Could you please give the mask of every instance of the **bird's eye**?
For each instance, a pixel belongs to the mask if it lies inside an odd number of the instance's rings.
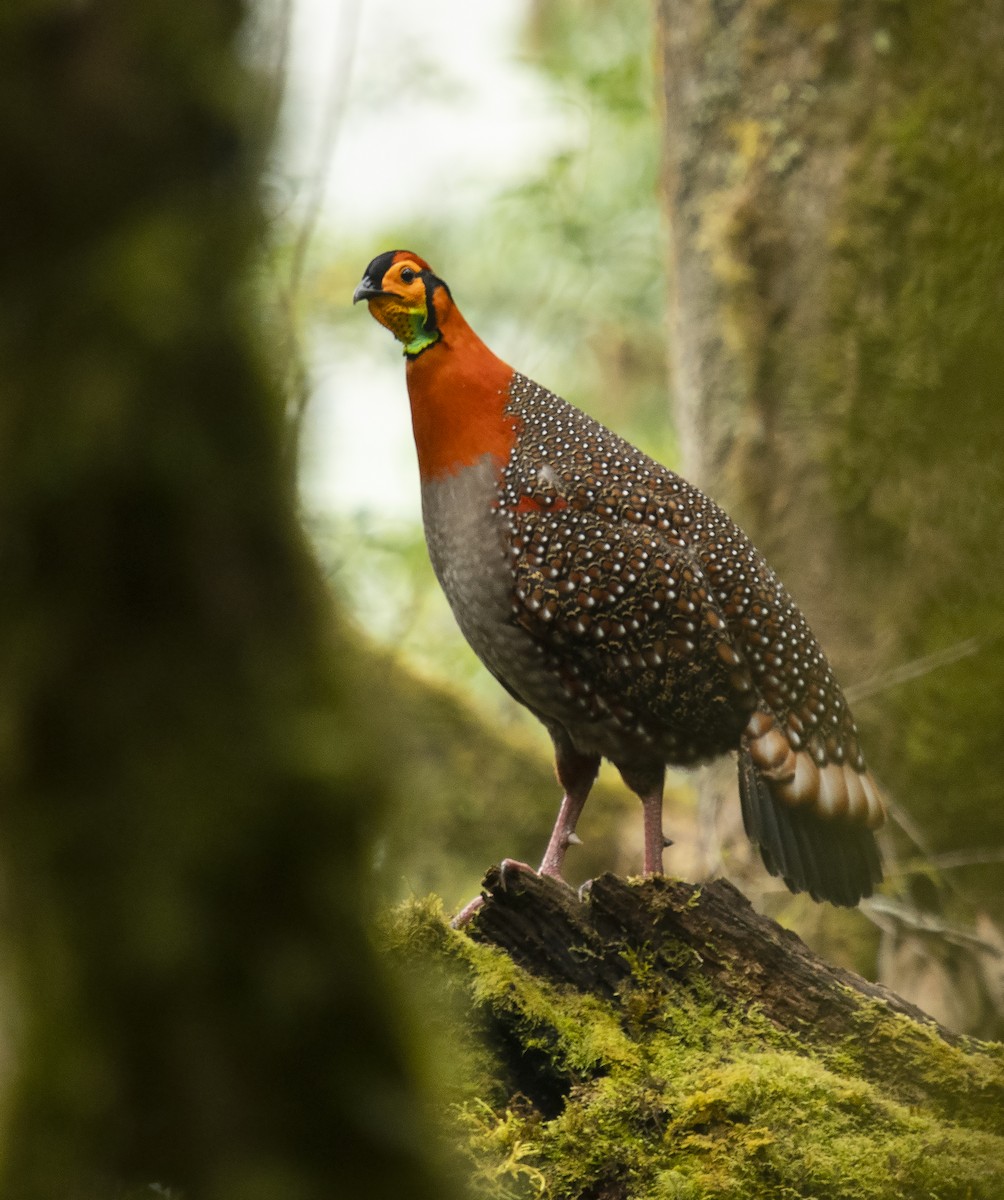
[[[406,283],[411,283],[416,277],[416,272],[408,267],[406,267],[401,271],[400,276],[401,280]]]

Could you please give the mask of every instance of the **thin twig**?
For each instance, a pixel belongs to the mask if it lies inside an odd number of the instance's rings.
[[[315,156],[315,164],[303,216],[293,243],[288,279],[280,294],[285,313],[291,378],[288,389],[289,455],[294,470],[299,457],[300,434],[310,396],[309,377],[306,369],[297,313],[297,303],[310,244],[315,234],[326,196],[328,169],[337,144],[349,96],[349,86],[356,49],[363,0],[342,0],[335,36],[335,51],[324,109],[324,117]]]
[[[881,927],[882,918],[889,918],[900,928],[907,928],[922,934],[936,936],[954,944],[980,948],[995,957],[1001,957],[1001,949],[976,932],[947,922],[936,915],[886,896],[873,896],[865,902],[869,917]]]
[[[300,286],[308,248],[314,235],[326,195],[328,169],[338,138],[347,105],[353,60],[355,56],[363,0],[342,0],[336,34],[333,68],[324,107],[324,116],[316,156],[316,166],[302,221],[293,248],[288,283],[289,300],[294,300]]]
[[[943,649],[910,661],[900,666],[874,676],[846,689],[847,699],[853,703],[931,673],[941,668],[978,653],[997,639],[988,639],[981,637],[971,637]]]
[[[883,789],[883,794],[888,814],[910,840],[921,852],[928,861],[933,857],[933,852],[925,834],[920,827],[905,810],[889,793],[887,789]]]
[[[930,861],[930,865],[940,870],[948,870],[977,865],[990,865],[1004,863],[1004,848],[999,848],[995,850],[988,849],[978,850],[962,850],[941,854],[933,857]]]

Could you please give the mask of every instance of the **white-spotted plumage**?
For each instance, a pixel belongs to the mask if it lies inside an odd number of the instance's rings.
[[[451,494],[425,507],[430,550],[441,581],[468,640],[492,672],[551,729],[560,728],[580,756],[609,758],[626,774],[653,781],[666,763],[687,765],[737,749],[750,765],[741,775],[745,820],[769,867],[798,887],[843,903],[855,903],[880,876],[871,831],[881,820],[881,802],[866,770],[853,718],[828,663],[799,609],[745,534],[703,493],[558,397],[516,373],[505,412],[516,421],[516,441],[501,473],[487,462],[463,472],[465,493],[459,496],[457,483],[432,485]],[[829,872],[819,866],[823,839],[840,862]],[[446,546],[443,523],[456,527]]]

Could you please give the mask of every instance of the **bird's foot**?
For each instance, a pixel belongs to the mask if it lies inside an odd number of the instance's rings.
[[[553,879],[565,887],[572,889],[572,885],[567,882],[562,875],[559,867],[549,862],[546,857],[539,868],[535,869],[522,861],[510,859],[503,859],[499,868],[501,885],[504,890],[520,874],[528,874]]]
[[[508,880],[518,873],[525,873],[533,875],[547,872],[541,872],[535,869],[528,864],[521,861],[508,858],[504,858],[499,865],[500,880],[504,888]]]
[[[539,869],[535,869],[527,863],[509,858],[501,860],[498,868],[499,885],[504,892],[517,880],[519,875],[542,876],[551,878],[570,890],[574,890],[561,874],[559,869],[545,860]],[[483,893],[467,903],[450,921],[451,927],[457,929],[464,928],[484,905],[488,897]]]
[[[547,875],[546,871],[538,872],[528,864],[518,860],[506,858],[499,865],[499,884],[504,891],[517,875],[522,874],[536,875],[539,873]],[[452,928],[459,929],[465,927],[486,902],[487,896],[483,893],[468,902],[451,920],[450,924]]]

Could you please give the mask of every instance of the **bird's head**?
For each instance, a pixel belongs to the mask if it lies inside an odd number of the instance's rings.
[[[374,318],[389,329],[403,345],[405,354],[414,357],[438,341],[441,336],[440,323],[450,304],[450,293],[447,285],[434,274],[426,261],[410,251],[393,250],[382,253],[371,261],[353,295],[353,303],[365,299]]]

